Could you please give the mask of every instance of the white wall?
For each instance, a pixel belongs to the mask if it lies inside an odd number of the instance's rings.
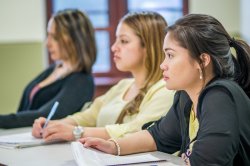
[[[45,0],[0,0],[0,43],[13,42],[24,42],[43,41],[45,37],[46,32],[45,34],[46,25],[45,21],[46,17],[45,12]]]
[[[250,1],[248,0],[241,0],[241,7],[240,5],[241,9],[240,11],[241,25],[241,34],[243,39],[246,40],[250,45],[250,29],[249,31],[250,27],[250,11],[249,9],[250,5]]]
[[[211,15],[220,21],[224,26],[229,33],[235,35],[239,34],[241,30],[240,13],[241,9],[240,8],[240,0],[189,0],[189,12],[192,13],[196,13],[207,14]],[[250,0],[246,0],[244,1],[248,1]]]

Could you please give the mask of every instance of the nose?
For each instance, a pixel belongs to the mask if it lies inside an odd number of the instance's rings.
[[[117,51],[117,47],[116,40],[111,47],[111,51],[113,52]]]
[[[167,70],[167,62],[166,57],[160,65],[160,69],[163,70]]]
[[[49,36],[47,36],[46,41],[46,46],[49,47],[51,42],[50,41]]]

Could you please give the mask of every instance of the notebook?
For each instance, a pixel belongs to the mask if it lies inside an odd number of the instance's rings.
[[[163,160],[156,157],[150,154],[133,155],[123,156],[117,156],[109,154],[104,153],[100,151],[90,148],[86,148],[79,142],[72,142],[71,145],[71,149],[75,160],[78,166],[90,166],[88,165],[103,166],[132,165],[144,163],[152,163],[163,162],[167,162],[167,160]]]
[[[46,144],[43,139],[39,139],[32,136],[31,132],[25,132],[27,133],[14,134],[2,136],[0,136],[0,147],[7,148],[23,148],[37,146],[41,145]]]

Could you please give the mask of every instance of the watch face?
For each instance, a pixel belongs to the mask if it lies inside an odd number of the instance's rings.
[[[76,135],[77,134],[81,134],[81,129],[77,127],[75,130]]]
[[[84,131],[83,127],[79,126],[78,126],[74,128],[73,132],[75,139],[77,139],[81,138],[82,135]]]

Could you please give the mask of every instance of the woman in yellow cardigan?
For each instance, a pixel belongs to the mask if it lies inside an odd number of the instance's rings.
[[[174,92],[169,90],[167,93],[160,69],[160,64],[164,58],[164,54],[162,50],[164,35],[164,31],[167,26],[166,22],[162,16],[154,12],[140,12],[138,13],[130,13],[124,16],[118,25],[116,33],[116,40],[111,49],[114,54],[113,59],[117,68],[121,71],[131,72],[133,78],[122,80],[105,94],[95,99],[93,103],[90,107],[83,111],[58,121],[50,121],[44,130],[42,127],[46,119],[41,117],[34,122],[32,133],[34,137],[43,137],[46,141],[59,140],[57,139],[70,141],[84,137],[92,136],[106,139],[122,137],[127,134],[140,130],[144,123],[156,120],[167,113],[172,103]]]

